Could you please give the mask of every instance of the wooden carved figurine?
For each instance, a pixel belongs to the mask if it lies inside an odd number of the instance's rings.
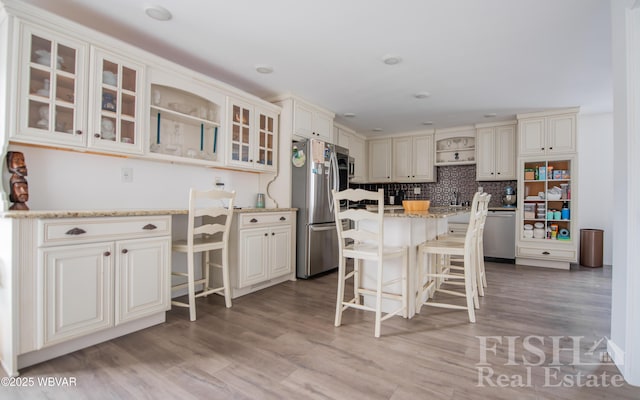
[[[9,181],[10,185],[10,200],[14,204],[8,209],[13,210],[29,210],[29,209],[26,203],[29,197],[28,188],[28,184],[25,177],[28,173],[23,153],[21,152],[8,151],[7,154],[7,166],[11,176]]]

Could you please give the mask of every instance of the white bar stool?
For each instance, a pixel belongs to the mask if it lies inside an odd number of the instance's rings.
[[[349,308],[375,312],[375,325],[374,334],[376,338],[380,336],[381,322],[399,313],[406,317],[408,308],[407,278],[408,272],[408,247],[384,247],[384,218],[384,191],[380,188],[376,193],[359,189],[348,189],[340,192],[332,191],[339,245],[338,285],[335,320],[335,327],[340,326],[343,311]],[[362,260],[375,261],[377,265],[375,289],[362,287]],[[387,281],[383,281],[384,260],[397,257],[402,259],[402,269],[401,276]],[[367,200],[373,201],[378,207],[376,213],[363,209],[351,209],[344,211],[340,211],[340,200],[360,201]],[[401,306],[382,316],[382,298],[398,300]],[[352,278],[354,294],[350,300],[344,300],[345,281]],[[362,295],[370,295],[375,296],[375,305],[372,307],[362,304],[361,299]],[[382,289],[399,281],[401,285],[401,293],[386,292]],[[372,221],[377,228],[374,232],[363,229],[360,223],[367,220]],[[346,258],[354,259],[354,270],[346,274]],[[356,223],[354,228],[344,230],[343,225],[344,221]]]
[[[427,241],[420,245],[418,249],[418,276],[420,282],[416,299],[416,313],[419,313],[423,305],[445,308],[467,310],[470,322],[475,323],[475,309],[479,308],[476,265],[477,261],[477,237],[483,212],[479,204],[487,199],[488,194],[484,193],[477,193],[474,197],[474,203],[477,199],[478,206],[471,214],[468,228],[463,241],[439,239]],[[437,291],[451,295],[465,297],[466,305],[460,305],[434,301],[430,300]],[[461,257],[463,264],[461,273],[454,272],[458,267],[448,262],[451,257]],[[440,286],[446,284],[457,284],[463,286],[463,292],[445,289]]]
[[[195,298],[200,297],[205,297],[213,293],[225,296],[225,304],[227,308],[231,308],[231,291],[229,274],[228,245],[229,233],[233,216],[233,204],[235,197],[235,191],[229,192],[219,190],[199,191],[192,188],[190,191],[187,240],[178,240],[173,242],[172,251],[187,253],[187,272],[172,272],[172,275],[186,277],[186,282],[171,286],[172,291],[188,287],[188,303],[172,300],[173,305],[189,308],[190,320],[195,322],[196,318]],[[213,288],[209,286],[211,284],[210,267],[220,268],[222,272],[222,286]],[[201,278],[196,280],[194,272],[195,253],[204,253],[203,257]],[[209,253],[214,250],[221,250],[221,264],[211,262]],[[196,294],[195,285],[202,285],[202,291]],[[223,204],[228,199],[228,205]]]

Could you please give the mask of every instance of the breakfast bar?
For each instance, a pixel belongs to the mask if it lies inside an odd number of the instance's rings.
[[[407,317],[411,318],[415,313],[415,296],[418,286],[417,264],[418,266],[417,252],[418,246],[424,241],[434,239],[447,232],[448,224],[448,217],[469,213],[469,207],[432,207],[427,211],[408,211],[401,208],[393,209],[385,209],[384,216],[384,246],[407,246],[409,250],[408,263],[407,293],[409,293],[409,300]],[[401,267],[401,260],[389,260],[385,262],[383,277],[385,281],[392,279],[400,275]],[[375,266],[366,268],[371,261],[364,261],[363,284],[371,287],[375,281]],[[383,311],[396,309],[397,305],[393,299],[383,299]],[[401,282],[389,286],[389,291],[401,293]],[[365,305],[374,299],[367,299],[365,296]]]

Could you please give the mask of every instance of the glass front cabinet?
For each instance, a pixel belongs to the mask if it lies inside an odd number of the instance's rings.
[[[92,48],[91,88],[89,97],[93,101],[89,121],[89,147],[109,149],[124,152],[139,153],[143,152],[141,119],[143,103],[144,66],[117,56],[96,48]]]
[[[276,157],[275,153],[278,130],[278,113],[257,107],[250,103],[237,99],[229,97],[228,105],[229,115],[229,141],[228,164],[246,169],[271,172],[276,170]]]
[[[528,259],[532,258],[540,261],[541,266],[547,266],[568,269],[569,263],[577,261],[577,244],[579,236],[576,222],[577,210],[576,188],[577,180],[577,164],[574,156],[559,156],[555,158],[521,158],[519,166],[519,196],[516,257]]]
[[[84,43],[23,24],[21,28],[21,55],[18,67],[20,79],[18,92],[19,102],[19,118],[16,132],[12,132],[13,137],[38,142],[68,146],[86,146],[86,135],[84,131],[85,105],[84,93],[86,74],[85,57],[88,48]]]

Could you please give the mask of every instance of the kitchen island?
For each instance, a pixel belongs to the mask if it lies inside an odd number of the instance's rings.
[[[418,258],[417,251],[420,244],[426,240],[430,240],[447,233],[448,223],[448,217],[470,213],[470,207],[432,207],[427,211],[406,211],[402,209],[389,209],[384,211],[384,244],[388,246],[407,246],[409,251],[408,258],[408,272],[406,286],[407,293],[409,293],[407,318],[411,318],[415,313],[416,294],[419,283],[419,277],[417,272]],[[401,259],[392,259],[385,261],[383,276],[385,282],[401,275]],[[363,261],[363,285],[373,288],[375,281],[375,262]],[[383,299],[383,311],[389,311],[398,308],[397,301],[390,299]],[[390,291],[400,293],[402,289],[400,281],[388,287]],[[365,304],[373,304],[374,299],[365,297]],[[375,229],[372,225],[369,229]]]

